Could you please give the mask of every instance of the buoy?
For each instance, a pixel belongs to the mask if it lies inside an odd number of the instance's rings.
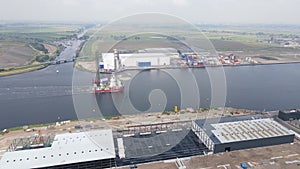
[[[56,70],[56,73],[59,73],[59,70]]]

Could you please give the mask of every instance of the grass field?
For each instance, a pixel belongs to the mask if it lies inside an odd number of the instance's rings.
[[[25,72],[43,68],[44,66],[39,65],[39,63],[35,63],[36,60],[41,61],[39,58],[45,57],[51,59],[57,55],[58,46],[55,42],[60,40],[69,39],[76,36],[76,34],[82,27],[82,25],[68,24],[57,24],[35,23],[9,23],[7,24],[0,24],[0,76],[13,74]]]
[[[81,27],[80,25],[66,25],[60,24],[62,25],[52,24],[10,24],[6,25],[0,25],[0,39],[17,39],[20,41],[28,41],[32,40],[49,41],[58,40],[56,39],[64,38],[68,36],[71,36],[78,31]]]
[[[44,45],[43,43],[44,47],[48,50],[50,56],[55,55],[56,50],[57,52],[58,47],[56,47],[56,46],[44,43]]]
[[[23,73],[32,71],[41,69],[46,67],[45,65],[35,64],[31,64],[33,65],[23,66],[17,67],[6,69],[5,70],[0,72],[0,76],[6,76],[10,75]]]
[[[114,26],[110,29],[102,28],[104,29],[96,28],[90,29],[87,34],[93,38],[86,42],[79,56],[87,56],[86,61],[92,61],[97,51],[100,53],[107,52],[111,52],[113,48],[135,51],[147,48],[163,48],[165,47],[178,49],[182,50],[191,47],[194,49],[203,49],[211,53],[216,51],[223,54],[233,53],[241,57],[254,57],[259,58],[263,56],[283,58],[279,60],[292,60],[286,55],[300,54],[300,48],[288,48],[284,47],[278,43],[268,43],[270,37],[275,36],[277,41],[286,40],[283,37],[287,36],[288,38],[295,37],[300,34],[300,30],[293,27],[259,26],[261,25],[243,26],[230,26],[226,25],[206,27],[199,26],[197,31],[183,28],[182,30],[176,30],[171,27],[157,27],[151,30],[150,28],[146,27],[143,29],[128,26],[118,25],[121,27],[114,30]],[[165,34],[170,35],[171,38],[150,38],[155,36],[159,36]],[[152,34],[150,32],[159,32],[158,35]],[[146,32],[145,34],[139,34],[140,30],[143,30],[140,32]],[[181,42],[187,43],[187,46],[183,45]],[[293,61],[298,60],[293,58]]]
[[[106,52],[111,52],[115,48],[122,50],[131,50],[133,51],[142,50],[146,48],[172,48],[181,49],[186,46],[180,42],[184,39],[183,35],[189,36],[184,31],[180,30],[176,31],[172,30],[168,30],[168,28],[155,28],[155,30],[148,29],[142,29],[140,32],[135,29],[130,29],[126,26],[123,30],[123,28],[119,30],[111,29],[107,29],[101,30],[103,29],[97,28],[90,29],[87,33],[91,38],[86,42],[79,56],[87,56],[94,57],[97,50],[101,53]],[[190,39],[185,37],[185,40],[189,41],[190,40],[194,40],[194,37]],[[200,40],[205,38],[200,32]]]
[[[221,40],[222,35],[219,33],[214,33],[204,34],[204,35],[200,32],[175,32],[169,33],[172,37],[158,38],[152,38],[160,35],[150,34],[152,33],[139,35],[140,34],[134,35],[134,32],[115,32],[99,32],[94,35],[94,37],[87,41],[81,52],[81,56],[89,56],[94,57],[96,51],[100,51],[100,53],[110,51],[114,48],[120,49],[135,50],[141,50],[147,48],[173,48],[182,50],[185,48],[189,48],[189,46],[186,46],[182,43],[186,43],[192,47],[196,47],[208,50],[214,48],[219,51],[226,51],[253,50],[259,48],[264,48],[265,46],[261,44],[255,43],[256,41],[255,37],[247,36],[244,37],[240,35],[239,36],[233,35],[229,36],[229,35],[224,36],[225,38],[231,40]],[[89,33],[91,35],[96,31],[94,30]],[[136,36],[139,39],[135,39]]]
[[[27,64],[32,60],[33,60],[36,54],[36,51],[35,51],[25,43],[20,42],[4,41],[0,42],[0,60],[1,60],[0,64],[0,68],[13,67],[19,66],[22,65]]]

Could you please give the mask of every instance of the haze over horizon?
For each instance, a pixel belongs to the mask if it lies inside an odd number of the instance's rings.
[[[0,0],[0,21],[73,21],[80,22],[105,22],[115,20],[122,17],[147,12],[162,13],[180,17],[190,22],[195,23],[222,24],[291,24],[296,25],[300,24],[300,10],[297,9],[300,5],[300,1],[294,0],[267,0],[263,1],[259,0],[176,0],[166,0],[162,1],[154,0],[129,0],[125,1],[119,0],[112,0],[108,1],[98,0],[28,0],[24,1],[20,0]]]

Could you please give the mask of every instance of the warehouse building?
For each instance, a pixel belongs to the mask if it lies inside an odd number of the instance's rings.
[[[170,65],[170,57],[163,53],[129,53],[131,54],[125,53],[127,54],[119,54],[120,62],[120,67],[138,67],[157,66]],[[102,53],[103,63],[103,68],[107,70],[114,70],[115,66],[114,61],[114,53]]]
[[[0,162],[0,168],[3,169],[19,168],[17,169],[28,168],[61,168],[59,169],[68,168],[108,168],[116,166],[115,157],[116,159],[112,130],[108,129],[109,130],[97,130],[86,132],[74,133],[60,134],[55,136],[54,139],[49,138],[38,139],[33,141],[28,138],[19,139],[14,141],[8,150],[3,156]]]
[[[237,117],[227,117],[219,119],[195,120],[192,124],[192,128],[195,133],[202,142],[207,146],[209,150],[215,153],[259,147],[275,145],[279,144],[292,143],[294,139],[294,134],[289,130],[277,122],[270,118],[262,118],[262,116],[241,116]]]
[[[120,137],[115,140],[115,144],[118,146],[117,151],[118,156],[117,161],[118,166],[151,162],[155,161],[173,159],[201,155],[205,154],[208,150],[207,148],[197,137],[190,129],[176,129],[172,130],[164,131],[149,132],[132,135],[133,136]]]
[[[300,119],[300,110],[295,110],[296,109],[292,110],[280,110],[278,116],[279,118],[285,121],[294,120],[296,120]]]

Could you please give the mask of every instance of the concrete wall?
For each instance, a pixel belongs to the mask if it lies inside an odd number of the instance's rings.
[[[292,135],[280,136],[276,137],[272,137],[263,139],[259,139],[246,141],[241,141],[237,142],[227,143],[221,144],[223,143],[217,144],[215,144],[214,153],[225,152],[225,149],[229,147],[230,147],[230,151],[236,150],[253,148],[267,146],[282,144],[291,143],[294,141],[294,134]]]

